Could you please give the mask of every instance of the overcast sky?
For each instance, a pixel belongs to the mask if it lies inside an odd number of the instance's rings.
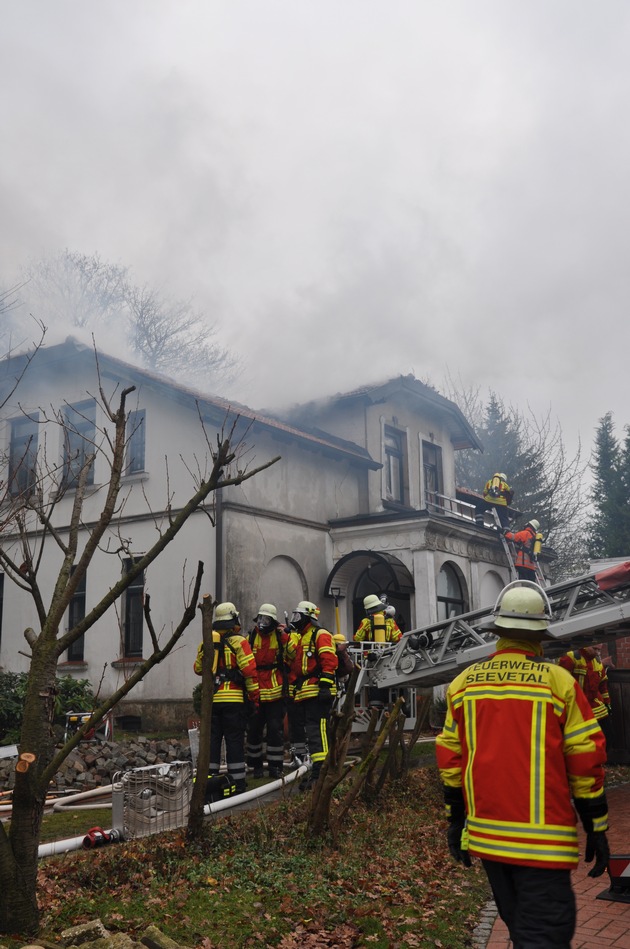
[[[0,25],[0,283],[7,285],[24,262],[70,249],[131,267],[137,279],[188,296],[219,326],[221,341],[244,356],[246,371],[228,396],[261,407],[335,392],[404,372],[441,387],[446,373],[543,414],[549,407],[572,447],[580,436],[589,451],[598,418],[611,409],[619,428],[630,421],[628,391],[630,271],[628,237],[630,202],[630,4],[625,0],[390,0],[222,0],[105,0],[4,0]]]

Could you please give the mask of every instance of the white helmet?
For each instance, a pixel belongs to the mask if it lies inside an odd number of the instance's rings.
[[[277,621],[277,611],[275,605],[268,603],[263,603],[259,608],[258,612],[258,616],[262,616],[261,615],[269,617],[275,621]]]
[[[536,584],[529,581],[517,580],[507,585],[500,593],[494,608],[494,626],[500,629],[513,629],[521,631],[543,631],[548,628],[551,617],[551,609],[549,601],[543,590]]]
[[[502,480],[507,482],[507,477],[506,473],[499,472],[501,473],[497,473],[496,477],[497,476]]]
[[[384,611],[386,616],[390,618],[395,618],[396,614],[396,610],[394,606],[392,605],[387,605]]]
[[[234,604],[230,602],[225,602],[217,605],[214,614],[214,620],[213,625],[217,628],[227,629],[239,624],[239,614]]]
[[[530,526],[537,532],[541,531],[540,530],[540,524],[538,520],[534,519],[533,519],[529,521],[528,522],[528,526]]]
[[[383,604],[379,597],[374,594],[371,594],[366,596],[363,600],[363,606],[367,613],[375,609],[382,610]]]
[[[294,612],[295,612],[314,617],[318,615],[319,611],[317,606],[313,602],[307,601],[300,601],[296,607]]]

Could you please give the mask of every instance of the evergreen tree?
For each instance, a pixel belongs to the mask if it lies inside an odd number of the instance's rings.
[[[623,557],[630,553],[630,432],[627,426],[623,448],[615,436],[612,413],[608,412],[599,422],[596,432],[594,454],[594,460],[591,466],[594,480],[591,495],[594,512],[589,520],[587,534],[589,554],[592,558]]]
[[[521,513],[515,526],[520,530],[531,517],[539,520],[545,539],[545,545],[554,549],[556,556],[552,569],[553,579],[562,579],[585,571],[587,558],[584,536],[585,528],[585,509],[581,499],[582,481],[586,466],[581,461],[580,448],[572,459],[567,456],[560,428],[552,425],[549,414],[541,418],[506,405],[496,393],[490,391],[487,403],[483,403],[477,390],[461,390],[449,383],[449,395],[459,406],[472,424],[484,448],[483,454],[471,450],[458,452],[456,456],[457,484],[482,494],[484,483],[496,472],[504,472],[514,492],[513,507]]]

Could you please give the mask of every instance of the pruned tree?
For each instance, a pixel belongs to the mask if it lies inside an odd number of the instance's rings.
[[[552,565],[554,579],[560,579],[583,572],[588,561],[584,537],[587,515],[584,493],[585,476],[588,464],[582,460],[581,445],[572,457],[567,451],[560,425],[553,422],[550,413],[538,417],[528,406],[526,411],[518,407],[506,405],[496,393],[490,392],[487,401],[483,400],[479,387],[465,388],[449,379],[447,383],[448,394],[470,421],[484,447],[483,454],[470,450],[461,451],[456,453],[456,473],[458,485],[481,493],[486,480],[496,471],[505,472],[514,493],[514,505],[522,514],[522,527],[532,516],[540,521],[546,543],[556,551],[556,559]]]
[[[7,485],[4,497],[6,511],[0,543],[0,563],[5,573],[33,603],[37,619],[36,628],[24,631],[30,658],[23,722],[19,744],[22,763],[16,775],[10,830],[0,823],[0,886],[4,897],[0,905],[0,931],[7,933],[34,933],[39,925],[36,885],[39,837],[47,789],[64,759],[90,729],[94,728],[110,709],[171,652],[196,614],[203,568],[199,563],[194,581],[190,583],[180,620],[163,643],[151,622],[149,602],[145,600],[145,615],[151,638],[151,654],[137,663],[132,674],[115,693],[101,699],[91,718],[61,747],[56,746],[52,729],[57,665],[63,653],[82,636],[86,635],[108,611],[114,609],[127,588],[162,555],[196,510],[203,509],[211,493],[220,488],[243,483],[274,463],[277,457],[250,470],[243,458],[247,448],[242,438],[236,441],[238,418],[216,434],[214,442],[202,428],[207,453],[205,467],[201,464],[187,500],[174,510],[168,497],[163,520],[155,519],[156,537],[143,556],[129,560],[131,565],[90,610],[67,631],[61,624],[77,588],[96,554],[105,550],[121,558],[129,556],[130,544],[118,522],[124,497],[121,493],[127,443],[127,400],[134,387],[125,388],[115,402],[107,395],[99,377],[98,400],[107,422],[79,448],[70,479],[67,465],[51,463],[42,439],[36,455],[26,453],[28,477]],[[110,477],[103,487],[97,517],[84,515],[90,469],[98,455],[106,456]],[[64,438],[82,433],[80,425],[73,427],[67,414],[50,411],[43,425],[61,427]],[[70,518],[61,530],[54,513],[62,495],[72,499]],[[48,563],[56,559],[52,589],[42,573],[45,550]]]
[[[69,334],[74,328],[117,335],[126,342],[128,352],[149,369],[174,376],[182,375],[208,390],[217,391],[221,384],[232,380],[239,370],[239,358],[217,343],[217,325],[195,309],[192,300],[173,298],[163,290],[135,284],[129,268],[102,260],[98,254],[84,254],[66,249],[56,256],[29,263],[24,269],[21,285],[14,289],[11,308],[4,323],[15,331],[21,310],[29,307],[42,315],[43,319],[58,332],[66,327]],[[22,304],[20,311],[16,309],[18,301]]]

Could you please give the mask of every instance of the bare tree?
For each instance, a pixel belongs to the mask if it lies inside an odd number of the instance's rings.
[[[232,379],[238,367],[238,360],[227,351],[212,341],[216,333],[216,328],[205,323],[202,316],[194,311],[190,300],[172,300],[145,286],[141,288],[129,286],[126,292],[126,303],[130,312],[130,330],[133,349],[150,369],[175,375],[183,374],[187,377],[204,378],[211,383],[211,388],[215,391],[218,384]]]
[[[87,255],[67,249],[57,256],[29,263],[24,271],[22,284],[15,293],[21,301],[41,314],[46,323],[57,330],[66,327],[70,334],[74,328],[96,331],[106,328],[109,335],[116,333],[126,341],[129,352],[147,368],[173,376],[185,374],[185,378],[216,392],[222,384],[232,380],[239,370],[239,359],[216,342],[217,325],[195,309],[191,299],[174,299],[161,289],[135,285],[129,268],[103,261],[98,254]],[[13,311],[7,315],[7,326],[11,323]]]
[[[249,471],[243,459],[247,449],[243,440],[234,443],[238,419],[216,435],[216,443],[203,431],[208,456],[193,484],[190,496],[175,514],[167,503],[164,523],[156,522],[156,540],[141,558],[130,560],[131,566],[75,626],[63,632],[62,619],[94,556],[115,542],[114,554],[128,556],[130,546],[117,522],[122,503],[121,484],[126,452],[127,399],[134,387],[124,389],[113,407],[99,380],[99,402],[107,421],[84,449],[70,487],[62,466],[49,464],[45,450],[38,452],[35,466],[29,466],[29,478],[4,494],[8,511],[0,541],[0,564],[9,578],[32,600],[37,616],[37,628],[24,631],[31,659],[19,746],[21,754],[16,776],[10,831],[0,824],[0,886],[4,897],[0,906],[0,931],[7,933],[34,933],[39,927],[36,882],[41,823],[48,786],[65,758],[87,732],[158,663],[170,653],[195,615],[204,566],[200,563],[179,621],[165,643],[161,643],[151,621],[148,601],[144,607],[152,645],[151,655],[140,662],[128,680],[112,695],[100,701],[91,718],[60,748],[56,747],[52,729],[57,664],[64,651],[93,628],[97,621],[119,601],[124,592],[168,547],[195,511],[203,507],[210,494],[218,488],[242,483],[276,462],[276,458]],[[110,474],[96,518],[90,518],[89,526],[83,513],[90,469],[97,454],[106,455]],[[40,578],[45,549],[51,544],[60,564],[51,590]],[[60,483],[72,501],[71,517],[62,532],[54,515],[61,494]],[[46,424],[67,425],[67,415],[51,413]]]
[[[478,387],[466,387],[448,378],[447,394],[459,407],[473,426],[484,447],[484,454],[470,450],[457,452],[456,471],[458,485],[481,492],[486,480],[496,471],[505,471],[514,493],[514,506],[522,512],[524,520],[534,517],[541,522],[546,544],[555,549],[556,557],[551,569],[555,580],[583,572],[587,561],[584,539],[587,512],[584,497],[584,482],[588,463],[583,461],[580,444],[572,457],[567,451],[560,425],[552,420],[550,411],[539,417],[528,405],[525,410],[507,405],[494,393],[490,392],[485,402]]]

